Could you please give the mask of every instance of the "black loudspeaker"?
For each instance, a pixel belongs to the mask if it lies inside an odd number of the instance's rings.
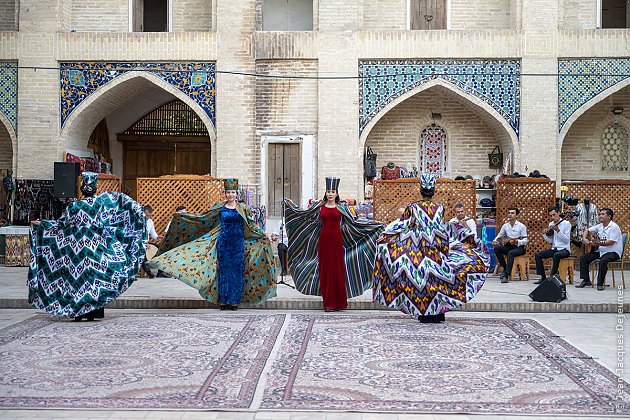
[[[553,275],[544,281],[528,295],[532,300],[540,302],[561,302],[567,298],[565,283],[560,279],[558,275]]]
[[[54,195],[59,198],[77,198],[77,184],[80,173],[80,164],[73,162],[54,162]]]

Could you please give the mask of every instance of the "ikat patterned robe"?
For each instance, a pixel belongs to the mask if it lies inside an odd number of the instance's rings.
[[[202,297],[212,303],[219,303],[217,240],[222,227],[220,211],[225,203],[218,203],[202,215],[183,213],[174,215],[159,255],[148,262],[149,267],[156,268],[169,274],[186,284],[197,289]],[[270,242],[265,233],[254,221],[249,207],[239,202],[236,209],[243,219],[245,272],[242,303],[261,303],[276,295],[276,277],[274,257]]]
[[[53,315],[75,317],[105,306],[126,290],[136,279],[136,275],[145,256],[147,243],[146,221],[143,209],[139,204],[124,194],[108,192],[68,204],[60,220],[42,220],[40,225],[31,225],[31,257],[28,275],[29,302],[36,307]]]
[[[484,283],[491,262],[485,245],[465,226],[459,223],[445,223],[443,215],[444,208],[440,205],[427,200],[408,205],[400,219],[389,224],[379,239],[374,274],[373,297],[375,301],[412,315],[436,315],[461,307],[475,296]]]

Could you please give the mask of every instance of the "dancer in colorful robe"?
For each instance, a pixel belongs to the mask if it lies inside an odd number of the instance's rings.
[[[289,239],[289,266],[296,287],[301,293],[309,295],[322,295],[324,311],[337,311],[347,308],[347,298],[358,296],[371,287],[376,241],[383,227],[381,223],[370,221],[356,221],[345,204],[340,203],[338,191],[339,178],[327,177],[326,182],[326,192],[323,200],[316,203],[307,210],[302,210],[289,200],[285,200],[286,207],[285,214],[287,231]]]
[[[389,224],[379,239],[374,274],[373,299],[377,302],[415,316],[423,323],[444,321],[444,313],[462,306],[473,298],[482,287],[489,269],[490,259],[485,245],[465,226],[460,223],[444,223],[444,206],[431,201],[435,191],[436,176],[424,173],[421,178],[421,187],[422,201],[408,205],[400,219]]]
[[[221,310],[236,310],[241,303],[261,303],[276,295],[276,282],[275,265],[271,244],[265,233],[253,220],[251,209],[246,205],[237,201],[238,191],[238,180],[231,178],[224,181],[226,200],[216,204],[208,211],[200,216],[190,213],[175,214],[172,220],[161,250],[162,254],[150,260],[147,265],[167,273],[188,285],[197,289],[202,297],[212,303],[219,304]]]
[[[60,220],[33,221],[31,228],[31,257],[28,275],[29,302],[36,307],[53,315],[73,317],[77,320],[85,319],[103,318],[103,308],[127,289],[134,281],[145,256],[147,243],[146,221],[142,206],[124,194],[108,192],[95,196],[98,173],[83,172],[81,190],[85,198],[68,204]]]

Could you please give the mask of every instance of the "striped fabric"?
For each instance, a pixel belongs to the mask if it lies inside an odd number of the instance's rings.
[[[321,223],[319,215],[323,202],[318,202],[306,210],[301,209],[289,200],[285,200],[286,208],[285,218],[289,243],[288,247],[289,263],[290,270],[297,289],[304,294],[321,296],[318,267],[318,241],[321,228]],[[346,282],[346,289],[348,298],[359,296],[366,290],[372,287],[372,281],[377,239],[383,228],[383,224],[372,221],[359,221],[354,219],[346,205],[336,205],[342,215],[341,227],[345,256]]]

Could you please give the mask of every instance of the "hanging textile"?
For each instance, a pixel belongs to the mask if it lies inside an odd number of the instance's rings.
[[[446,163],[446,153],[445,149],[446,141],[446,133],[443,128],[434,123],[423,130],[421,135],[422,147],[422,173],[427,173],[434,174],[441,178],[444,174]]]

